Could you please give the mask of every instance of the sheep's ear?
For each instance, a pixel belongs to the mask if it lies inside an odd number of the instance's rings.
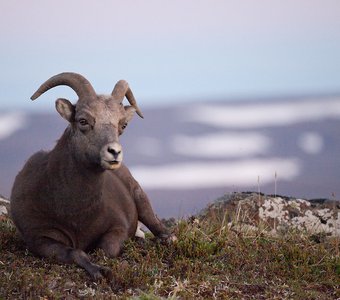
[[[69,122],[73,122],[74,121],[75,113],[75,107],[69,100],[62,98],[60,98],[56,100],[56,109],[61,116]]]
[[[124,109],[125,107],[126,121],[129,122],[131,120],[134,115],[136,111],[136,109],[134,107],[130,106],[125,106]]]

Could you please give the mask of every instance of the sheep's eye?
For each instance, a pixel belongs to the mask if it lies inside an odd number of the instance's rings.
[[[80,125],[84,126],[88,125],[88,121],[85,119],[80,119],[79,122]]]
[[[124,125],[123,123],[122,129],[125,129],[127,127],[127,123],[125,123]]]

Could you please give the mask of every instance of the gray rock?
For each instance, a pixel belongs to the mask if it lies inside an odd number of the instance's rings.
[[[7,199],[1,195],[0,196],[0,216],[8,215],[9,209],[9,203],[10,203],[8,199]]]
[[[199,215],[203,216],[208,213],[215,213],[222,212],[225,216],[219,216],[228,222],[228,226],[239,226],[242,230],[261,229],[272,234],[285,233],[292,230],[304,231],[313,234],[324,234],[328,236],[340,236],[340,202],[335,200],[320,199],[316,200],[309,200],[255,193],[233,193],[235,194],[226,195],[218,199]]]

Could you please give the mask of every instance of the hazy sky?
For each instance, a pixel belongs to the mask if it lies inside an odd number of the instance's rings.
[[[320,0],[216,1],[185,0],[157,1],[86,1],[82,0],[37,1],[0,0],[0,63],[1,69],[0,110],[19,107],[23,109],[54,109],[53,101],[58,97],[76,98],[74,93],[66,88],[59,88],[45,95],[35,103],[30,103],[29,98],[40,84],[51,76],[64,71],[74,71],[86,75],[98,93],[110,93],[116,81],[122,78],[128,80],[138,100],[144,105],[179,101],[185,99],[193,100],[240,97],[249,97],[340,92],[340,0]]]

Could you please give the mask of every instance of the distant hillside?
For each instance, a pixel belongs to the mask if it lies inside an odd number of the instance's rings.
[[[125,161],[137,179],[148,193],[158,214],[163,217],[181,216],[198,211],[213,199],[224,193],[246,190],[285,194],[303,198],[340,198],[340,97],[286,99],[271,101],[210,102],[191,103],[155,108],[143,108],[145,119],[134,118],[121,139],[125,153]],[[2,112],[0,116],[0,155],[1,159],[0,178],[0,191],[8,197],[15,176],[29,156],[40,149],[51,149],[68,124],[57,113],[49,114],[33,114]]]

